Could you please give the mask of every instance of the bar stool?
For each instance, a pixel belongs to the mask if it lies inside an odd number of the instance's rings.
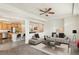
[[[21,40],[21,34],[17,34],[17,40]]]
[[[25,40],[25,34],[23,34],[22,39]]]

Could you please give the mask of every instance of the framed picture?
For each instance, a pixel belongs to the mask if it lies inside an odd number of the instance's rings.
[[[44,30],[44,24],[34,22],[30,21],[29,27],[30,31],[29,29],[30,32],[29,33],[43,32]]]

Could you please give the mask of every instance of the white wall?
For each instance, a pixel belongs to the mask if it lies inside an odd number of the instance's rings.
[[[45,24],[46,24],[45,21],[35,20],[31,19],[29,20],[35,22],[39,23],[44,24],[44,32],[41,32],[39,33],[40,37],[44,37],[44,36],[46,32],[45,31],[45,27],[46,29]],[[32,33],[30,34],[29,35],[29,40],[34,34],[36,33]]]
[[[72,38],[73,34],[72,35],[72,30],[77,30],[78,31],[77,35],[78,33],[78,39],[79,37],[79,16],[72,16],[64,19],[64,24],[65,34],[70,37]]]
[[[64,32],[68,37],[72,38],[73,37],[72,30],[77,30],[78,34],[77,32],[77,37],[79,40],[79,16],[72,16],[68,17],[64,19],[53,19],[47,22],[46,24],[47,24],[45,28],[46,28],[46,33],[49,35],[51,35],[52,32],[56,32],[56,29],[63,27],[64,27]]]
[[[56,29],[63,27],[64,27],[64,20],[62,19],[53,19],[49,21],[48,22],[47,27],[48,29],[47,30],[49,34],[50,36],[52,32],[56,32]]]
[[[56,29],[63,27],[64,27],[64,20],[62,19],[51,19],[53,20],[44,21],[46,22],[35,20],[30,20],[32,21],[44,24],[44,32],[39,33],[42,38],[44,35],[49,35],[50,37],[52,32],[56,32]],[[30,34],[29,36],[29,40],[32,36],[33,35],[35,34]]]
[[[64,27],[64,32],[68,37],[72,38],[73,37],[72,30],[77,30],[77,37],[79,40],[79,16],[72,16],[68,17],[64,19],[53,19],[49,21],[46,22],[45,32],[45,36],[46,34],[51,35],[52,32],[56,32],[56,29],[63,27]]]
[[[46,32],[45,29],[46,29],[46,27],[48,27],[48,26],[46,26],[46,23],[42,21],[39,20],[31,20],[31,19],[28,19],[29,18],[25,19],[25,33],[26,33],[26,39],[25,39],[25,43],[27,44],[30,38],[31,39],[33,35],[36,33],[29,34],[29,23],[30,21],[37,22],[37,23],[41,23],[44,24],[44,32],[39,33],[40,37],[44,37],[45,33]],[[45,27],[46,26],[46,27]]]
[[[44,21],[44,34],[46,35],[50,35],[50,27],[51,29],[50,25],[51,27],[50,21],[46,21],[45,23]]]
[[[79,33],[79,17],[77,16],[73,16],[75,17],[70,17],[63,19],[65,20],[61,19],[55,19],[49,20],[45,22],[36,20],[32,20],[33,21],[44,24],[44,32],[39,33],[42,38],[44,35],[51,35],[52,32],[56,32],[56,28],[57,29],[61,27],[64,27],[64,31],[67,36],[72,37],[72,30],[76,29],[78,31],[78,35]],[[28,19],[25,20],[25,24],[26,36],[26,43],[28,43],[28,41],[32,36],[33,35],[35,34],[29,34],[29,21],[31,20]],[[78,36],[79,39],[79,35]]]

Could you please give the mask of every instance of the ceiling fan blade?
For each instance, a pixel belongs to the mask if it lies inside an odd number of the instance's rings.
[[[41,12],[46,12],[44,11],[40,9]]]
[[[55,12],[47,12],[50,14],[55,14]]]
[[[46,16],[48,16],[47,14]]]
[[[46,13],[42,13],[40,15],[44,14]]]
[[[48,11],[52,10],[52,8],[50,8],[46,11]]]

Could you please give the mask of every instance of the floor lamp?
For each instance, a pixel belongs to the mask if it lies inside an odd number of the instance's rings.
[[[72,31],[73,35],[73,40],[76,40],[77,36],[77,30],[74,30]]]

